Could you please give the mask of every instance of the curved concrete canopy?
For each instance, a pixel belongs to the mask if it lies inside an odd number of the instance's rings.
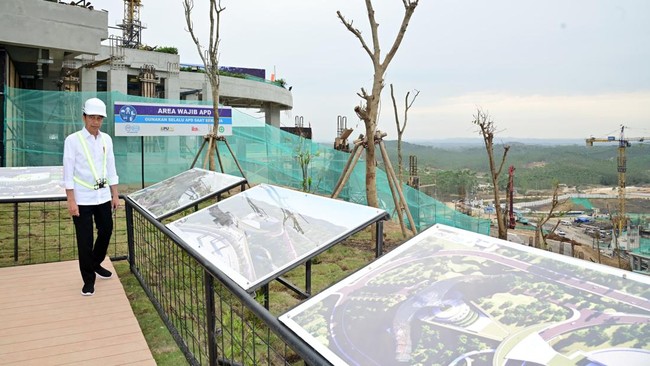
[[[275,84],[233,77],[220,76],[220,104],[238,108],[262,108],[272,106],[280,110],[288,110],[293,108],[292,93],[288,90]],[[199,91],[205,87],[209,94],[209,87],[204,74],[192,72],[180,72],[181,87],[185,89],[189,88]],[[208,94],[203,98],[211,98]]]

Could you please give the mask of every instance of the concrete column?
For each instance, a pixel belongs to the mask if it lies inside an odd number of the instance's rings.
[[[268,104],[263,107],[265,114],[265,123],[279,128],[280,126],[280,109],[275,105],[270,105]]]
[[[127,79],[128,73],[126,69],[119,70],[109,70],[107,77],[108,91],[119,91],[125,94],[129,94],[127,88],[128,84]]]
[[[180,100],[180,77],[179,73],[168,73],[165,77],[165,83],[164,87],[165,89],[165,99]]]
[[[180,74],[177,72],[170,72],[166,73],[159,73],[159,76],[164,76],[164,81],[165,99],[176,100],[180,100]],[[166,145],[165,158],[167,163],[176,164],[181,164],[183,161],[180,149],[180,136],[166,137]]]
[[[206,80],[205,80],[202,85],[202,90],[203,100],[206,101],[211,101],[212,99],[212,93],[211,84]]]
[[[183,161],[181,154],[180,144],[181,136],[166,137],[166,162],[174,164],[181,164]],[[180,82],[179,73],[167,73],[164,80],[165,96],[166,99],[176,100],[180,100]]]
[[[93,68],[88,69],[84,68],[80,70],[80,90],[85,91],[97,91],[97,70]]]

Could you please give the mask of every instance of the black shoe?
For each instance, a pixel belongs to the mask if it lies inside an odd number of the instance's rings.
[[[112,272],[100,266],[98,266],[95,268],[95,272],[99,278],[106,279],[110,279],[112,276]]]
[[[84,296],[92,296],[94,293],[94,285],[90,284],[84,284],[84,285],[81,291],[81,295]]]

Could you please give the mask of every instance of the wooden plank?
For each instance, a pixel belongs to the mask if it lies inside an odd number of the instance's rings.
[[[76,354],[89,351],[94,351],[94,353],[99,353],[106,356],[105,349],[113,347],[119,347],[125,350],[141,350],[143,346],[138,344],[138,333],[124,334],[120,334],[108,337],[101,333],[101,341],[88,342],[85,338],[79,341],[73,341],[68,338],[62,339],[62,344],[19,351],[10,352],[2,354],[2,363],[22,362],[39,359],[50,359],[58,357],[69,359],[71,353]]]
[[[87,331],[87,324],[70,324],[64,321],[58,324],[37,324],[13,329],[9,332],[4,329],[0,336],[0,355],[3,347],[14,343],[26,341],[37,341],[51,337],[63,336],[80,333],[85,334]],[[117,315],[112,315],[109,322],[96,323],[93,327],[94,330],[99,332],[103,330],[108,329],[114,326],[121,327],[133,323],[131,314],[124,312]]]
[[[113,278],[107,280],[97,279],[95,295],[88,297],[80,295],[82,284],[77,261],[73,261],[0,268],[0,361],[4,365],[136,365],[156,365],[131,308],[127,297],[111,263],[107,260],[103,265],[114,273]]]
[[[12,340],[10,351],[7,346],[3,352],[13,353],[39,349],[48,347],[65,345],[66,344],[80,342],[86,340],[88,336],[87,332],[79,332],[64,334],[59,332],[55,333],[51,333],[40,334],[40,337],[30,337]],[[140,332],[140,328],[132,324],[132,321],[122,325],[116,325],[102,329],[94,329],[94,331],[99,332],[105,337],[109,337],[125,335]],[[0,353],[0,358],[3,358],[6,353]],[[29,335],[35,335],[33,333]]]
[[[65,364],[67,365],[74,365],[78,366],[95,365],[99,366],[110,365],[131,365],[154,366],[156,365],[155,361],[151,358],[146,358],[146,352],[130,352],[117,354],[102,358],[97,358],[93,359],[90,363],[86,361],[76,362],[71,362]]]

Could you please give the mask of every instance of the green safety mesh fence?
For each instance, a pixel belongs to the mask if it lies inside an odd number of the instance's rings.
[[[582,198],[572,197],[571,200],[571,202],[575,205],[584,207],[587,210],[593,210],[593,206],[591,202],[588,198]]]
[[[640,237],[640,247],[632,251],[633,253],[648,256],[650,256],[650,239],[648,238]]]
[[[232,155],[234,154],[248,181],[252,184],[265,183],[289,187],[324,195],[331,195],[351,155],[328,146],[307,140],[265,124],[241,111],[233,109],[233,135],[226,137],[227,143],[219,142],[218,149],[225,173],[242,176]],[[7,166],[61,166],[65,136],[83,128],[81,105],[88,97],[99,97],[110,107],[114,102],[130,102],[184,104],[211,104],[206,101],[165,100],[128,95],[118,92],[69,92],[28,90],[5,88],[5,157]],[[102,127],[103,131],[113,136],[116,161],[121,186],[125,186],[127,192],[158,182],[189,169],[204,141],[203,137],[192,136],[136,137],[115,136],[113,111],[109,108],[109,114]],[[438,223],[486,234],[490,232],[490,221],[467,216],[408,186],[403,185],[405,199],[419,231]],[[338,198],[365,205],[365,161],[360,159]],[[380,205],[394,217],[396,211],[386,174],[382,169],[377,170],[377,188]],[[311,158],[304,173],[298,157]],[[203,167],[204,149],[195,166]]]

